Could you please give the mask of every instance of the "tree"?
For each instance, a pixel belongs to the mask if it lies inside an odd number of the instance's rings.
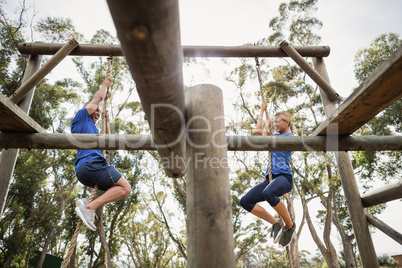
[[[401,171],[402,164],[399,160],[401,157],[401,151],[375,151],[373,152],[356,152],[353,154],[354,158],[354,167],[361,178],[368,182],[375,178],[387,182],[394,178],[400,178],[402,174]],[[359,50],[355,57],[355,77],[359,83],[363,83],[376,68],[384,61],[390,57],[392,53],[398,49],[402,45],[402,41],[397,33],[381,34],[373,40],[369,47]],[[402,101],[398,100],[393,104],[380,113],[359,130],[357,134],[366,135],[400,135],[402,132],[402,117],[400,112],[402,108]]]
[[[388,268],[395,267],[400,267],[399,264],[388,255],[386,254],[385,254],[381,256],[378,256],[379,265],[382,267],[390,267]]]
[[[20,31],[21,28],[24,27],[24,21],[22,20],[22,16],[25,9],[25,2],[23,2],[22,10],[19,15],[19,20],[12,20],[8,19],[6,15],[1,6],[0,7],[0,34],[1,38],[0,53],[0,59],[1,63],[0,70],[0,92],[6,96],[10,96],[13,91],[16,90],[22,78],[21,72],[24,68],[25,61],[24,57],[19,54],[17,48],[18,42],[23,42],[23,37]],[[17,67],[13,68],[14,64]]]

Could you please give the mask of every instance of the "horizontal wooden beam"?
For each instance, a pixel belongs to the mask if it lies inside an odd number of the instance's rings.
[[[295,136],[291,137],[265,136],[227,136],[227,145],[216,144],[216,146],[227,146],[229,151],[368,151],[391,150],[402,150],[402,136],[372,136],[358,137],[351,136],[341,137],[338,141],[337,137],[327,137],[323,136],[309,137],[305,137]],[[55,149],[90,149],[113,150],[155,150],[164,146],[156,145],[150,135],[118,134],[69,134],[51,133],[37,134],[15,133],[2,133],[0,136],[0,148],[6,148]]]
[[[389,201],[397,200],[402,198],[402,180],[399,180],[399,181],[377,188],[366,193],[361,196],[363,205],[365,207],[369,207],[385,203]]]
[[[366,218],[369,223],[377,228],[400,244],[402,245],[402,234],[397,231],[377,218],[366,212],[365,211]]]
[[[312,136],[319,135],[350,135],[370,120],[377,114],[402,97],[402,92],[401,88],[402,82],[402,46],[397,51],[392,54],[389,59],[376,69],[337,109],[333,112],[329,118],[325,121],[313,132]]]
[[[35,133],[37,132],[42,133],[46,133],[46,130],[44,129],[38,124],[30,117],[19,107],[9,99],[0,93],[0,132],[22,132]]]
[[[257,57],[289,57],[279,46],[182,46],[183,54],[184,57],[234,57],[238,58]],[[124,56],[120,45],[114,44],[81,44],[68,55],[73,56]],[[63,44],[53,43],[30,43],[24,42],[18,44],[18,49],[21,54],[49,55],[53,55],[61,48]],[[330,53],[330,46],[294,46],[295,50],[303,57],[328,57]]]
[[[78,46],[78,42],[74,39],[72,39],[62,46],[54,55],[36,72],[24,83],[14,92],[10,98],[10,100],[17,104],[27,95],[29,91],[33,88],[63,60],[72,50]]]

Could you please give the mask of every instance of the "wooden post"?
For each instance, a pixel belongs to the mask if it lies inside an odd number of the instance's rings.
[[[140,1],[118,0],[107,0],[109,7],[121,43],[121,47],[132,75],[136,83],[137,91],[157,149],[164,169],[167,175],[171,177],[183,177],[186,172],[184,163],[173,161],[177,158],[185,159],[185,110],[183,76],[182,72],[183,52],[181,47],[178,0],[144,0]]]
[[[363,204],[359,192],[358,186],[355,178],[351,161],[348,152],[335,152],[335,154],[339,170],[347,204],[351,219],[354,232],[358,246],[362,261],[364,267],[379,267],[378,261],[371,236],[368,228],[368,224],[364,212]],[[313,58],[314,69],[330,84],[324,61],[322,58]],[[324,107],[326,111],[326,115],[332,114],[336,109],[335,104],[329,102],[329,97],[322,97]],[[325,91],[321,91],[321,95],[325,95]]]
[[[231,208],[229,178],[229,166],[227,155],[227,146],[226,142],[222,91],[214,85],[198,85],[187,89],[186,94],[187,122],[187,155],[189,164],[187,178],[187,232],[188,236],[187,247],[188,255],[187,262],[189,267],[214,267],[231,268],[235,267],[233,234],[231,218]]]
[[[2,150],[0,157],[0,218],[5,208],[8,191],[13,173],[19,149],[10,149],[8,150]],[[23,83],[26,81],[39,69],[42,56],[35,55],[31,55],[28,60],[28,62],[22,82]],[[31,90],[20,103],[20,108],[28,113],[30,109],[35,87],[34,86]]]
[[[41,69],[34,74],[27,80],[23,82],[20,88],[16,90],[10,98],[10,100],[17,104],[21,101],[28,92],[34,87],[49,73],[75,48],[78,46],[78,42],[74,39],[72,39],[62,47],[50,60],[46,62]]]

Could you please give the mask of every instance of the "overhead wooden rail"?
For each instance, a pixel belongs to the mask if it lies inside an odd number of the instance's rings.
[[[152,135],[157,147],[160,158],[177,157],[184,160],[185,154],[185,110],[183,76],[182,71],[183,54],[181,46],[178,0],[154,1],[109,0],[108,4],[117,32],[121,45],[122,52],[125,57],[136,86],[146,118],[149,123]],[[165,165],[165,173],[171,177],[182,177],[185,173],[185,165],[181,161],[176,165]]]
[[[326,121],[325,121],[313,132],[312,136],[319,135],[349,135],[358,129],[387,107],[402,97],[402,46],[397,50],[365,80],[329,117]]]
[[[290,57],[278,46],[182,46],[183,56],[186,57],[238,57],[242,58],[253,57]],[[124,56],[120,45],[114,44],[80,44],[68,55],[73,56]],[[65,44],[49,43],[34,43],[22,42],[18,44],[18,49],[21,54],[46,55],[53,55]],[[294,48],[302,57],[328,57],[330,53],[330,46],[294,46]]]
[[[296,136],[291,137],[283,136],[226,136],[227,140],[227,149],[230,151],[337,151],[370,151],[393,150],[402,150],[402,136],[349,136],[336,138],[323,136],[308,137]],[[119,134],[73,134],[51,133],[39,133],[33,134],[25,133],[2,133],[0,136],[0,148],[8,149],[13,148],[44,149],[88,149],[111,150],[157,150],[151,135]]]

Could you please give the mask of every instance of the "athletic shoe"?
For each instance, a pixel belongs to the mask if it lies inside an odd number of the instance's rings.
[[[85,205],[81,200],[81,204],[75,208],[75,211],[76,213],[87,227],[91,230],[94,231],[96,231],[96,225],[94,224],[95,212],[94,210],[89,210],[85,209]]]
[[[272,227],[271,236],[273,237],[273,241],[274,243],[278,243],[280,239],[282,232],[282,228],[280,222],[275,223]]]
[[[85,207],[86,202],[87,204],[87,199],[85,198],[83,198],[81,199],[76,200],[76,207],[79,207],[82,203],[84,206]]]
[[[281,236],[279,243],[281,245],[284,247],[286,247],[292,240],[293,236],[296,226],[296,225],[292,219],[293,225],[293,227],[291,227],[285,226],[283,233]]]

